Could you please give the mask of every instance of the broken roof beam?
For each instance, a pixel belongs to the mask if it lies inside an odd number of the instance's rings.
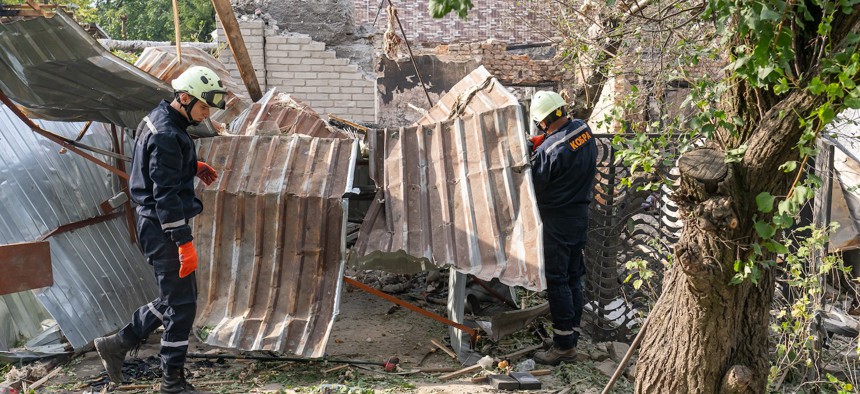
[[[262,96],[262,92],[260,87],[243,38],[236,18],[229,0],[212,0],[217,15],[223,26],[227,40],[241,76],[251,98],[255,102],[259,100]]]

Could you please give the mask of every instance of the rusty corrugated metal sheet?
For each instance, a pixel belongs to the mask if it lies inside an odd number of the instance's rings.
[[[534,289],[544,289],[541,223],[532,186],[525,143],[526,127],[517,99],[482,66],[454,85],[413,127],[394,130],[376,130],[369,132],[366,142],[370,151],[370,174],[381,190],[370,207],[354,250],[352,263],[359,267],[403,271],[426,268],[423,263],[428,260],[437,265],[451,264],[458,270],[487,280],[498,276],[503,283]],[[403,252],[421,260],[404,259]]]
[[[429,125],[451,119],[456,116],[463,116],[483,113],[487,111],[512,105],[518,105],[518,100],[486,70],[485,66],[480,66],[452,87],[450,91],[443,95],[435,105],[414,124]]]
[[[366,217],[354,251],[359,266],[374,262],[376,252],[392,253],[402,251],[413,256],[426,258],[439,265],[451,264],[458,270],[486,280],[498,277],[504,284],[521,286],[535,290],[544,289],[541,223],[532,186],[525,143],[525,128],[522,111],[518,104],[504,107],[439,123],[406,128],[369,131],[367,141],[371,158],[382,158],[382,162],[376,161],[377,181],[381,188],[383,204],[377,198]]]
[[[245,96],[235,92],[241,92],[241,88],[219,61],[200,48],[182,47],[182,63],[179,63],[176,57],[176,47],[147,47],[135,63],[137,67],[162,81],[169,83],[190,67],[198,65],[208,67],[217,73],[228,92],[228,97],[225,110],[214,110],[210,119],[216,123],[229,123],[250,106],[251,100]]]
[[[45,119],[72,121],[85,121],[89,120],[112,123],[129,128],[136,128],[141,119],[161,100],[171,97],[171,90],[168,85],[108,52],[70,17],[59,10],[52,18],[42,17],[0,24],[0,90],[33,115]]]
[[[200,258],[197,327],[209,330],[206,344],[248,350],[268,350],[312,357],[322,357],[338,306],[342,275],[346,216],[343,194],[351,190],[357,142],[352,140],[315,138],[294,134],[289,136],[242,136],[218,137],[201,141],[199,157],[212,165],[220,174],[218,182],[209,187],[198,186],[198,194],[204,202],[204,212],[194,220],[195,241]]]
[[[287,94],[277,92],[276,88],[272,88],[259,102],[253,104],[249,110],[237,119],[232,129],[232,134],[241,135],[278,135],[301,134],[317,137],[328,138],[347,138],[347,136],[332,129],[322,119],[311,107]]]

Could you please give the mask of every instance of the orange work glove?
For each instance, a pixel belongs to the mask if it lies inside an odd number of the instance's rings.
[[[540,135],[533,136],[529,138],[531,145],[530,143],[532,153],[535,152],[538,147],[542,144],[545,139],[546,134],[538,134]]]
[[[189,275],[196,270],[198,263],[198,258],[196,250],[192,242],[190,241],[179,246],[180,269],[178,277],[183,278]]]
[[[218,178],[217,172],[210,166],[202,161],[197,161],[197,169],[196,176],[201,179],[201,181],[208,186]]]

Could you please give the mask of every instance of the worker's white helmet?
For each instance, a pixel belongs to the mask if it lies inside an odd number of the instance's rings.
[[[554,111],[565,106],[566,103],[562,97],[558,93],[551,91],[537,91],[531,100],[530,112],[533,122],[539,123],[545,119]]]
[[[224,109],[227,96],[227,92],[221,80],[216,73],[207,67],[199,66],[192,66],[185,71],[173,80],[171,84],[175,92],[184,92],[199,100],[204,102],[213,107]]]

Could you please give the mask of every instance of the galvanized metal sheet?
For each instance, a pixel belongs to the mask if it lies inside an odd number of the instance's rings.
[[[370,153],[370,175],[382,190],[371,205],[362,227],[351,262],[358,267],[381,269],[401,272],[425,268],[428,260],[437,265],[451,264],[458,270],[488,280],[497,277],[505,284],[544,289],[541,224],[532,187],[525,143],[526,128],[518,100],[482,66],[453,86],[412,128],[369,132],[366,140]]]
[[[0,245],[0,272],[4,273],[0,277],[0,295],[10,294],[50,286],[54,283],[51,267],[50,244],[46,241],[40,242],[25,242],[6,245]],[[35,275],[32,273],[40,273]]]
[[[42,331],[41,322],[51,317],[44,308],[38,301],[32,291],[28,291],[0,296],[0,352],[9,350],[11,348],[17,346],[22,338],[32,338],[38,335]]]
[[[16,102],[26,108],[29,113],[44,119],[75,121],[89,120],[112,123],[134,129],[140,121],[160,100],[170,98],[172,90],[164,83],[108,52],[70,17],[59,10],[52,18],[41,17],[0,24],[0,89]]]
[[[369,131],[367,142],[375,169],[377,180],[382,190],[382,201],[377,201],[366,217],[354,251],[358,267],[372,267],[375,251],[391,253],[401,251],[413,256],[425,258],[439,265],[449,264],[459,271],[487,280],[498,278],[505,284],[540,290],[546,287],[543,269],[541,221],[539,217],[528,164],[523,115],[519,105],[510,105],[440,123],[406,128]]]
[[[266,350],[316,357],[322,356],[338,309],[345,245],[346,211],[342,195],[351,189],[357,142],[350,140],[315,138],[294,134],[289,136],[253,136],[217,137],[200,142],[199,156],[219,172],[219,180],[209,187],[198,185],[197,193],[204,202],[204,212],[194,220],[195,241],[200,259],[197,328],[209,332],[205,342],[211,345],[249,350]]]
[[[121,217],[50,237],[54,285],[43,290],[34,290],[39,301],[57,322],[73,347],[81,348],[97,337],[117,329],[126,323],[136,308],[158,296],[152,271],[136,245],[131,243],[125,219]],[[98,204],[118,193],[119,186],[114,175],[73,153],[59,154],[59,146],[35,134],[4,106],[0,106],[0,245],[32,241],[60,226],[100,215]],[[40,308],[9,308],[10,319],[37,327],[44,314]],[[40,121],[42,128],[70,138],[76,137],[84,124],[78,123]],[[104,125],[93,125],[81,142],[103,149],[111,149]],[[8,295],[0,298],[8,306],[17,302]],[[33,271],[32,275],[45,274]]]

